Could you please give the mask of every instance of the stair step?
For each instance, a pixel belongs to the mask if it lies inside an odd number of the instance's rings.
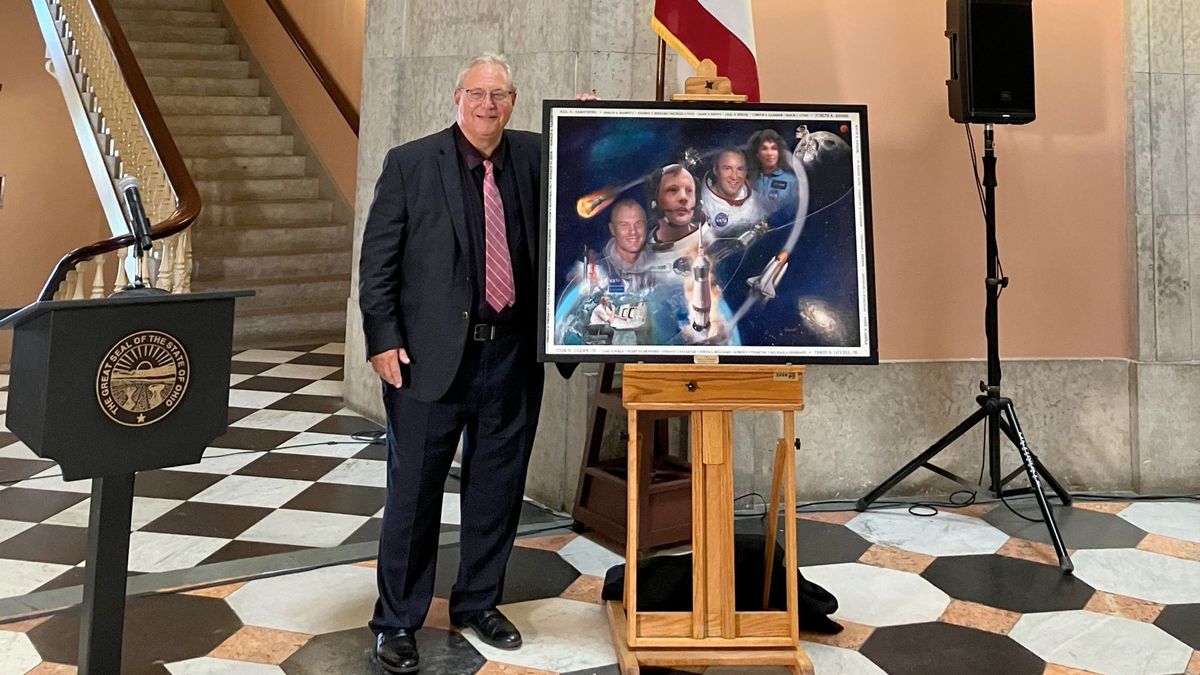
[[[253,115],[270,113],[270,97],[252,96],[187,96],[163,95],[155,96],[161,112],[165,115],[207,114],[214,115],[228,114],[233,115]]]
[[[202,255],[238,254],[242,255],[278,253],[282,242],[299,250],[324,248],[349,247],[351,240],[349,225],[334,223],[293,223],[285,225],[257,225],[197,228],[195,238],[195,250]]]
[[[318,197],[318,183],[317,178],[283,178],[228,180],[197,180],[196,185],[204,201],[223,202],[238,200],[257,199],[314,199]]]
[[[212,11],[211,0],[111,0],[111,4],[114,8],[133,9],[138,9],[192,11]]]
[[[229,43],[229,31],[223,27],[180,26],[169,25],[153,22],[131,22],[122,21],[121,25],[123,30],[130,39],[152,38],[159,41],[174,41],[197,44],[224,44]]]
[[[253,347],[285,346],[300,343],[322,343],[345,340],[346,306],[344,302],[336,306],[311,307],[300,310],[285,309],[265,311],[249,310],[235,314],[234,331],[234,347],[238,349]]]
[[[180,152],[186,157],[268,156],[290,154],[294,148],[294,138],[289,135],[176,135],[175,139]]]
[[[291,201],[255,201],[206,204],[199,219],[210,226],[267,225],[286,225],[292,223],[328,223],[332,216],[332,202],[328,200],[295,200]]]
[[[254,78],[239,79],[227,78],[163,77],[159,76],[145,78],[155,96],[172,95],[256,97],[260,92],[260,81]]]
[[[223,44],[219,45],[148,41],[136,41],[130,40],[130,46],[140,61],[146,58],[169,58],[211,60],[236,60],[240,58],[240,52],[238,46],[234,44]]]
[[[185,158],[185,163],[194,179],[226,179],[304,176],[306,169],[306,160],[305,156],[288,155],[286,156],[259,156],[199,158]]]
[[[173,58],[139,58],[139,64],[145,76],[180,77],[239,78],[249,78],[249,61]]]
[[[220,280],[226,283],[230,280],[249,281],[260,279],[304,277],[304,276],[349,274],[351,262],[351,253],[348,246],[335,249],[328,249],[270,255],[263,254],[218,256],[214,255],[196,256],[194,260],[194,279],[204,282]]]
[[[123,26],[128,23],[154,23],[159,25],[176,26],[209,27],[221,27],[220,16],[214,11],[198,11],[155,9],[140,9],[121,7],[114,8],[119,20]]]
[[[282,117],[273,115],[238,116],[234,115],[180,115],[164,117],[173,134],[180,135],[266,135],[282,133]]]
[[[344,315],[345,304],[350,292],[350,277],[347,271],[341,274],[330,276],[298,277],[275,280],[247,280],[242,287],[253,288],[256,292],[255,296],[238,299],[236,307],[239,313],[250,314],[263,310],[296,309],[321,306],[341,306]],[[193,291],[233,289],[237,284],[234,279],[193,284]]]

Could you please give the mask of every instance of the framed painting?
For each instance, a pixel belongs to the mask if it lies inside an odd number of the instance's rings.
[[[866,110],[865,106],[701,103],[546,101],[543,120],[543,201],[540,281],[539,356],[543,361],[596,362],[877,363],[877,351]]]

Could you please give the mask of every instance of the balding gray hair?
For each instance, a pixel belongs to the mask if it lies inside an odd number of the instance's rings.
[[[479,65],[486,64],[495,65],[503,69],[509,82],[509,89],[515,93],[517,89],[512,67],[504,55],[489,52],[474,57],[462,68],[457,77],[456,84],[456,88],[462,88],[465,78],[471,69]]]

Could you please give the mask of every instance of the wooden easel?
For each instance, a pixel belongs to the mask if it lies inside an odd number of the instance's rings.
[[[641,465],[643,452],[638,416],[644,411],[687,411],[691,418],[693,559],[692,612],[647,612],[637,609],[637,578],[639,515],[638,481],[629,481],[626,568],[624,602],[608,602],[609,621],[622,675],[639,675],[641,666],[788,666],[795,675],[814,673],[812,665],[799,642],[795,513],[794,413],[803,408],[803,366],[630,364],[624,369],[623,400],[629,416],[630,445],[628,455],[630,476]],[[763,611],[735,611],[732,415],[734,411],[777,411],[783,413],[783,436],[778,442],[771,497],[767,513]],[[785,507],[784,540],[787,598],[786,612],[765,610],[781,496]]]

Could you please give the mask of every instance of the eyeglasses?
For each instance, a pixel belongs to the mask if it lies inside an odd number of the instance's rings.
[[[481,102],[490,95],[492,102],[498,105],[507,103],[512,99],[514,92],[510,90],[495,90],[490,93],[481,88],[466,89],[461,87],[457,90],[464,92],[468,100],[473,103],[477,103]]]

